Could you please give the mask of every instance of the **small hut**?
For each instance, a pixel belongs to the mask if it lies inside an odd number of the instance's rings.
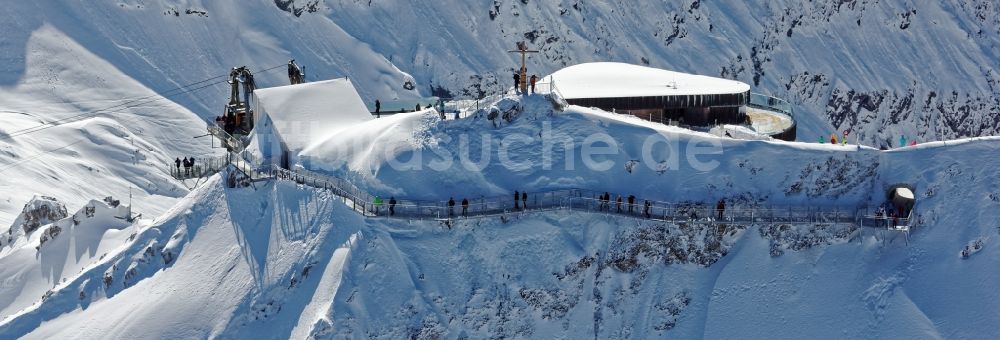
[[[891,186],[887,192],[887,198],[892,204],[895,210],[900,213],[900,216],[909,216],[915,204],[915,190],[912,186],[905,184],[897,184],[892,186]]]

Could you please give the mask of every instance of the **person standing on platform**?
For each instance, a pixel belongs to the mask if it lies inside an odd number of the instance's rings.
[[[536,88],[537,77],[538,76],[533,74],[530,78],[530,81],[531,93],[534,94],[536,93],[535,87]]]
[[[383,202],[383,200],[379,197],[381,196],[376,196],[373,201],[374,211],[376,216],[380,215],[379,214],[380,207],[382,206]]]
[[[528,196],[526,192],[522,192],[521,196],[522,206],[525,209],[527,209],[527,204]]]
[[[468,202],[467,198],[463,198],[462,205],[462,215],[463,217],[467,217],[468,210],[469,204],[469,200]]]
[[[514,210],[519,210],[520,193],[517,191],[515,191],[514,196]]]
[[[376,99],[375,104],[375,109],[376,117],[379,118],[380,118],[381,105],[380,100]]]
[[[514,80],[514,87],[515,93],[519,93],[520,81],[520,76],[516,71],[513,76]]]
[[[396,201],[394,197],[390,197],[389,204],[389,210],[390,216],[393,216],[394,214],[394,208],[397,202]]]
[[[448,202],[448,214],[449,216],[453,216],[454,214],[454,210],[455,202],[453,198],[450,198]]]

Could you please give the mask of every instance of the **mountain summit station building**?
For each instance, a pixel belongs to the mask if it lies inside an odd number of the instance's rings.
[[[586,107],[595,107],[607,111],[632,115],[655,122],[674,123],[690,126],[710,126],[724,124],[734,124],[749,125],[760,133],[784,140],[795,140],[795,125],[789,104],[779,99],[751,93],[751,86],[740,81],[677,72],[624,63],[598,62],[574,65],[555,72],[546,79],[568,104]]]

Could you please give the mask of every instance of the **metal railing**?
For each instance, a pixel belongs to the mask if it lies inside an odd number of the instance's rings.
[[[231,164],[246,175],[251,179],[259,179],[263,177],[258,171],[260,167],[255,157],[248,151],[238,152],[230,152],[223,156],[196,158],[193,167],[178,167],[175,162],[171,162],[167,167],[171,177],[180,180],[207,177],[219,172]]]
[[[897,216],[891,216],[888,214],[878,212],[881,210],[877,207],[862,207],[858,209],[859,222],[866,227],[898,231],[909,231],[912,226],[917,222],[913,217],[912,209],[905,217]]]
[[[709,204],[664,202],[649,200],[649,208],[645,207],[647,200],[638,199],[630,205],[625,197],[620,205],[614,196],[610,201],[602,201],[603,192],[584,189],[563,189],[531,193],[527,193],[527,199],[521,194],[516,201],[512,195],[471,198],[453,197],[451,201],[426,201],[403,199],[396,199],[393,205],[390,197],[380,197],[381,203],[376,203],[375,197],[347,180],[303,170],[289,170],[272,166],[260,171],[266,177],[281,180],[288,180],[304,185],[329,190],[355,211],[366,216],[418,220],[438,220],[487,217],[515,213],[561,210],[573,210],[644,219],[676,222],[680,221],[703,222],[792,224],[829,224],[858,222],[856,209],[839,207],[825,208],[785,206],[735,206],[720,210]],[[463,200],[468,200],[468,204],[463,204]]]
[[[629,216],[640,218],[667,221],[704,221],[738,223],[806,224],[841,223],[855,223],[854,213],[849,208],[832,208],[798,207],[791,206],[779,207],[774,206],[754,207],[747,206],[727,207],[722,209],[706,204],[677,203],[657,201],[649,201],[648,208],[645,200],[637,201],[630,205],[626,200],[619,204],[616,200],[604,201],[597,198],[569,198],[569,209]]]
[[[460,114],[460,118],[467,118],[481,111],[490,107],[494,103],[502,99],[505,95],[505,93],[493,93],[495,94],[486,95],[480,98],[468,99],[452,99],[450,102],[446,103],[446,107],[451,106]],[[449,114],[449,119],[451,118]]]
[[[561,109],[565,109],[569,105],[563,96],[558,87],[556,83],[555,79],[550,77],[548,81],[540,81],[536,83],[536,89],[535,93],[545,95],[555,104]]]
[[[490,94],[479,98],[472,99],[446,98],[445,107],[450,111],[446,119],[452,119],[452,110],[457,111],[460,118],[466,118],[475,115],[476,113],[488,108],[506,96],[514,94],[513,90]],[[546,95],[550,100],[561,108],[565,108],[568,104],[559,91],[554,81],[543,81],[539,80],[536,84],[534,93],[532,93],[529,85],[529,90],[528,94]]]
[[[220,171],[229,164],[229,159],[226,157],[206,157],[195,159],[195,164],[191,167],[178,166],[173,162],[167,164],[171,177],[180,180],[206,177],[214,174]]]
[[[792,105],[785,100],[778,98],[757,93],[751,93],[747,106],[760,109],[786,114],[794,119],[794,114]]]
[[[217,125],[209,122],[207,128],[209,133],[220,140],[220,141],[226,149],[231,151],[238,152],[243,151],[245,147],[244,143],[239,139],[233,136]]]

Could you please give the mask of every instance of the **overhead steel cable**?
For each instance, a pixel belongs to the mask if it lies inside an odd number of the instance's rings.
[[[228,75],[220,75],[177,87],[161,94],[159,93],[141,97],[108,107],[46,122],[39,125],[11,132],[4,136],[0,136],[0,140],[9,140],[15,137],[33,133],[64,124],[96,116],[103,113],[121,112],[123,110],[136,107],[156,101],[196,91],[220,84],[228,82],[228,79],[214,82],[210,82],[216,79],[228,77]],[[258,73],[265,73],[284,66],[284,63],[261,71]],[[200,84],[206,84],[195,88],[188,88]]]
[[[139,98],[93,111],[85,112],[71,116],[58,119],[27,128],[11,132],[3,138],[7,139],[14,137],[32,133],[70,122],[71,122],[94,116],[114,110],[121,110],[140,106],[151,102],[201,89],[205,87],[212,86],[225,82],[225,81],[216,82],[193,89],[186,89],[188,87],[204,83],[219,78],[214,77],[208,79],[182,86],[168,91],[163,94],[155,94]]]
[[[131,101],[126,106],[122,107],[122,104],[117,105],[45,123],[41,125],[16,131],[7,135],[0,135],[0,140],[10,140],[14,137],[25,135],[41,131],[70,122],[77,121],[103,113],[116,113],[125,112],[124,110],[167,98],[204,89],[209,87],[228,82],[228,79],[221,81],[206,84],[208,82],[223,77],[228,77],[229,75],[217,76],[182,86],[169,90],[163,94],[155,94],[139,98],[147,100],[141,102]],[[61,150],[82,142],[83,138],[66,145],[37,153],[24,159],[9,163],[0,168],[0,173],[47,154]],[[258,74],[268,72],[286,66],[284,63],[258,72]],[[188,87],[200,84],[205,84],[198,87],[188,89]],[[115,109],[121,109],[118,111],[110,111]],[[170,92],[176,93],[166,94]]]

